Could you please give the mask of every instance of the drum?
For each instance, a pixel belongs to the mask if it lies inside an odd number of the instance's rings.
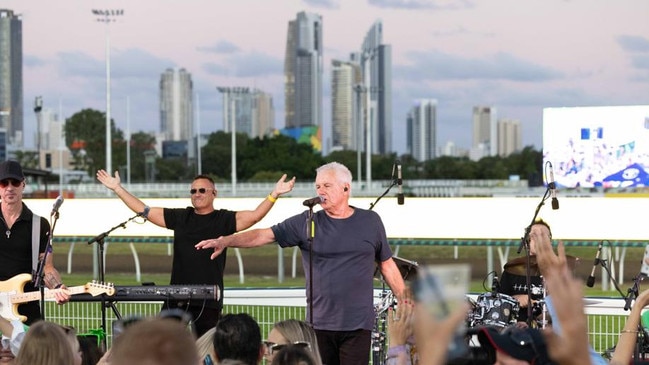
[[[479,295],[474,306],[469,316],[469,324],[471,327],[480,326],[494,326],[502,328],[515,324],[518,316],[519,304],[517,300],[510,296],[500,293],[490,292]]]

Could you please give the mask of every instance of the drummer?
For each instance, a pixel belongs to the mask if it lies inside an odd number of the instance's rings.
[[[524,327],[527,325],[529,301],[526,275],[527,267],[526,256],[508,261],[505,265],[500,280],[498,292],[511,296],[519,302],[520,308],[517,321],[517,326]],[[543,284],[543,279],[536,263],[536,243],[534,239],[529,239],[530,266],[530,275],[532,308],[534,317],[540,314],[538,311],[540,307],[534,305],[544,299]],[[531,226],[530,233],[534,232],[547,233],[550,238],[552,237],[550,226],[541,219],[537,219]],[[534,237],[531,233],[528,237]]]

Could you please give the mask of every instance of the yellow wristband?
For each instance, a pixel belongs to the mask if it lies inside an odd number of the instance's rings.
[[[624,330],[624,329],[619,332],[624,333],[632,333],[637,334],[638,332],[638,330]]]
[[[277,198],[274,198],[270,193],[267,197],[267,198],[271,203],[275,203],[277,200]]]

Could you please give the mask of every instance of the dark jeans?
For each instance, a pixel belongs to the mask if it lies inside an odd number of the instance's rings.
[[[315,330],[322,361],[324,365],[368,365],[369,363],[371,344],[371,331],[360,329],[352,331],[335,331]]]

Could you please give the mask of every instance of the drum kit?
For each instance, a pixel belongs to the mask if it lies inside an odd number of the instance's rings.
[[[519,302],[513,297],[499,292],[492,287],[492,290],[475,296],[466,296],[470,306],[466,317],[467,341],[472,337],[467,334],[476,333],[482,327],[493,327],[503,330],[517,325],[519,312],[521,308]],[[397,306],[396,296],[390,291],[377,268],[374,274],[374,278],[380,280],[384,283],[383,288],[379,296],[379,301],[374,305],[376,319],[375,326],[372,336],[372,348],[373,360],[375,364],[383,364],[387,350],[386,326],[388,309]],[[545,309],[545,300],[546,294],[544,286],[531,284],[530,291],[533,297],[542,299],[533,301],[532,310],[532,319],[529,325],[538,328],[544,328],[548,322]],[[418,263],[393,256],[395,262],[404,281],[412,283],[417,279]],[[504,271],[510,274],[522,276],[527,275],[527,256],[509,260],[504,267]],[[541,276],[535,256],[529,256],[529,274],[533,276]],[[567,256],[568,266],[574,271],[579,261],[577,257]]]

